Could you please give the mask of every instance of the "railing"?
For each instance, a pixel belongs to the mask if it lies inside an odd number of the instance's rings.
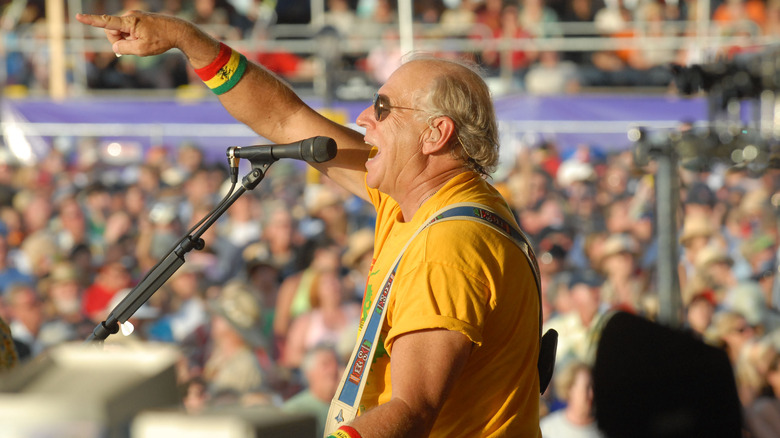
[[[474,55],[487,50],[498,51],[506,61],[513,51],[589,52],[623,50],[691,50],[699,53],[698,62],[712,61],[711,57],[729,47],[760,47],[777,41],[768,36],[763,36],[755,25],[747,28],[748,32],[735,36],[723,36],[718,26],[709,26],[707,35],[695,31],[702,28],[698,22],[664,22],[662,36],[650,36],[648,22],[627,23],[627,28],[636,29],[636,36],[631,38],[603,37],[594,23],[563,23],[556,23],[557,35],[537,38],[494,38],[488,28],[476,26],[465,32],[443,32],[443,27],[415,25],[414,50]],[[27,59],[44,56],[52,57],[51,49],[61,47],[66,66],[60,71],[49,70],[49,79],[68,76],[70,84],[67,93],[73,95],[92,93],[87,84],[87,54],[91,52],[110,52],[110,46],[105,39],[102,30],[90,28],[72,20],[63,29],[62,45],[55,46],[49,33],[56,32],[46,23],[32,25],[14,32],[0,29],[0,66],[0,83],[6,83],[6,57],[11,53],[20,53]],[[246,39],[225,41],[230,45],[248,53],[270,53],[285,52],[313,58],[321,71],[311,80],[312,91],[320,89],[315,82],[324,77],[322,53],[332,53],[357,57],[367,55],[372,49],[389,42],[381,37],[391,26],[374,26],[374,33],[368,36],[352,35],[336,39],[320,38],[322,27],[310,25],[275,25],[257,29]],[[498,76],[506,81],[504,90],[513,90],[511,62],[502,62]],[[204,28],[215,35],[227,35],[229,28],[210,26]],[[52,90],[50,86],[40,88]]]

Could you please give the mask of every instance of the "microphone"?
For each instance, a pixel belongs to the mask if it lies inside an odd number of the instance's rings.
[[[336,143],[332,138],[321,136],[317,136],[289,144],[277,145],[258,145],[243,147],[229,147],[227,153],[228,157],[242,158],[254,163],[270,163],[282,158],[288,158],[306,161],[309,163],[320,163],[328,161],[334,158],[337,152],[337,147]]]

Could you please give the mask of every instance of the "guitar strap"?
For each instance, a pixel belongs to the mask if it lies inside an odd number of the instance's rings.
[[[519,230],[495,212],[483,205],[474,203],[456,203],[448,206],[436,212],[420,226],[407,242],[394,261],[390,270],[384,278],[380,291],[374,299],[370,310],[359,333],[357,342],[330,407],[325,429],[325,437],[356,417],[366,381],[367,370],[372,362],[386,312],[386,307],[397,268],[405,251],[418,234],[434,223],[452,220],[469,220],[486,224],[512,240],[524,252],[533,272],[540,300],[539,333],[541,337],[542,320],[540,275],[537,262],[528,238]],[[541,375],[542,393],[550,380]],[[553,345],[553,364],[555,349]],[[549,369],[551,374],[552,367],[547,365]],[[540,355],[540,372],[542,355]]]

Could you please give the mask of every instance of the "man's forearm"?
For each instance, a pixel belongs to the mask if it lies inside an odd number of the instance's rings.
[[[350,423],[364,438],[396,438],[425,437],[429,433],[436,416],[424,410],[415,410],[401,399],[395,398],[362,414]]]

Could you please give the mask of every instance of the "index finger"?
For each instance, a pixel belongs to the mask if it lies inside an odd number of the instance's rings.
[[[75,17],[79,22],[95,27],[103,28],[109,30],[126,31],[123,27],[124,23],[121,17],[114,16],[105,14],[101,15],[77,13]]]

